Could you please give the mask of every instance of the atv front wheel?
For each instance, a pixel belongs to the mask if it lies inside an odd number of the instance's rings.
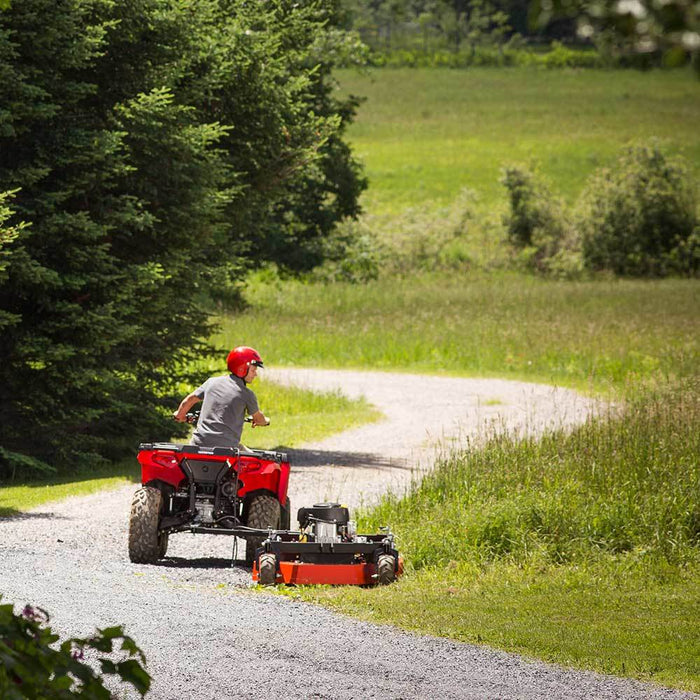
[[[136,491],[133,497],[130,516],[128,544],[130,561],[134,563],[152,563],[165,554],[167,547],[167,535],[159,536],[158,529],[162,499],[161,493],[158,489],[146,486]],[[163,547],[162,537],[166,539]]]
[[[396,562],[394,556],[387,554],[383,554],[378,557],[376,570],[377,578],[377,583],[380,585],[387,585],[391,583],[396,579],[395,570],[395,566]]]
[[[246,526],[251,528],[260,529],[278,529],[280,524],[280,502],[272,495],[263,493],[253,496],[247,508],[247,513]],[[256,550],[267,537],[258,535],[246,537],[246,562],[252,564],[255,559]]]

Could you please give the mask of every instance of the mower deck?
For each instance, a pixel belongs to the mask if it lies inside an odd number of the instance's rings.
[[[357,536],[347,541],[321,542],[309,541],[301,532],[275,531],[257,551],[252,572],[253,580],[264,585],[272,585],[277,583],[296,584],[363,585],[387,584],[403,573],[403,563],[394,547],[393,536],[381,534]]]

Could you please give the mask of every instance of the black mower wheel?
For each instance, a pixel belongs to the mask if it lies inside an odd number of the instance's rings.
[[[267,586],[274,585],[276,582],[276,556],[271,553],[263,553],[259,559],[258,580],[260,585]]]
[[[280,525],[281,510],[279,501],[273,496],[269,494],[258,494],[253,496],[248,506],[247,513],[247,519],[245,524],[249,527],[259,529],[278,529]],[[246,538],[246,562],[252,564],[255,559],[256,550],[266,538],[265,536],[250,536]]]
[[[383,554],[378,557],[376,571],[378,585],[387,585],[391,583],[396,579],[395,570],[396,561],[394,556],[387,554]]]
[[[165,554],[163,549],[167,549],[167,535],[159,536],[158,529],[162,500],[162,494],[158,489],[146,486],[136,491],[132,501],[129,526],[128,546],[130,560],[134,563],[152,563]],[[165,537],[165,548],[163,545],[161,537]]]

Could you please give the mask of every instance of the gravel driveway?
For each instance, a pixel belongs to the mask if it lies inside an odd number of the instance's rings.
[[[63,634],[86,636],[96,628],[120,623],[145,651],[154,683],[148,697],[156,699],[297,698],[360,698],[676,698],[696,696],[596,674],[567,670],[496,651],[356,621],[307,604],[251,589],[248,569],[233,563],[231,538],[185,535],[172,536],[168,559],[156,566],[133,565],[128,561],[126,543],[128,510],[134,486],[108,492],[46,505],[19,517],[0,519],[0,590],[8,602],[38,604],[50,612],[54,629]],[[456,439],[476,439],[493,427],[535,433],[547,426],[576,424],[598,408],[594,402],[566,390],[515,382],[343,371],[287,370],[273,373],[275,380],[318,388],[342,387],[351,397],[363,394],[383,411],[387,419],[294,451],[291,496],[295,507],[331,498],[353,505],[372,501],[388,487],[400,490],[431,463],[436,450]]]

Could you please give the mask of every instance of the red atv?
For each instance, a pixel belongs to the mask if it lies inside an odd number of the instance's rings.
[[[233,535],[246,539],[246,562],[253,563],[256,550],[267,537],[270,530],[288,530],[290,525],[290,504],[287,495],[290,467],[287,455],[279,452],[218,447],[210,448],[168,443],[145,443],[140,445],[138,459],[142,468],[142,486],[134,495],[131,508],[128,543],[130,561],[137,563],[151,563],[166,556],[169,534],[181,532]]]

